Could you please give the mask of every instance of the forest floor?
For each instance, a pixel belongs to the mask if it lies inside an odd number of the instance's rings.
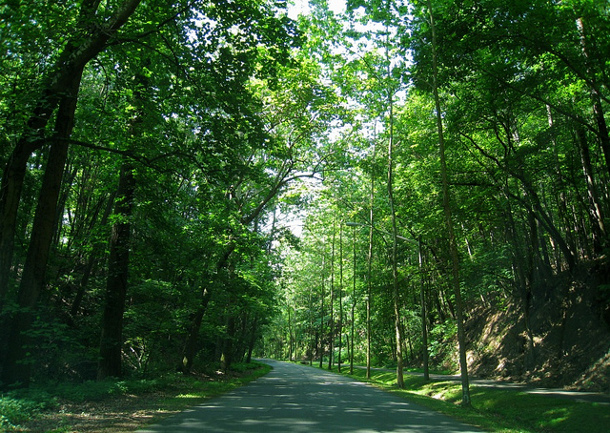
[[[80,403],[68,402],[62,403],[58,409],[43,413],[12,431],[17,431],[37,433],[48,432],[61,433],[92,432],[117,433],[133,431],[146,424],[181,411],[181,406],[170,409],[164,407],[164,402],[168,399],[176,397],[162,392],[150,395],[124,396],[101,402],[84,402]],[[191,403],[197,404],[198,400]]]
[[[270,367],[260,363],[253,363],[247,368],[225,374],[220,371],[206,374],[194,374],[186,378],[176,374],[173,380],[167,380],[153,390],[134,387],[133,392],[127,391],[121,395],[100,395],[96,397],[87,397],[83,400],[76,395],[72,398],[56,398],[53,408],[34,413],[30,419],[8,428],[0,423],[0,431],[39,433],[119,433],[133,431],[191,407],[197,405],[210,398],[219,395],[243,385],[269,372]]]

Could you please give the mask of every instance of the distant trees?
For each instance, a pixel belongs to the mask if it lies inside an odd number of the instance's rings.
[[[555,328],[567,329],[567,310],[586,301],[592,322],[604,326],[610,300],[605,292],[608,244],[607,215],[610,210],[607,154],[608,66],[603,54],[610,40],[605,31],[610,22],[608,6],[586,1],[552,2],[509,1],[453,2],[432,0],[400,5],[390,2],[348,2],[347,10],[339,17],[319,4],[313,15],[329,17],[317,27],[336,36],[321,43],[320,52],[337,54],[324,57],[322,62],[333,77],[337,91],[350,113],[336,131],[334,145],[347,153],[350,163],[327,172],[305,227],[301,251],[293,253],[310,264],[286,262],[292,291],[309,290],[305,274],[321,262],[319,244],[329,243],[328,228],[346,220],[371,229],[372,248],[369,254],[364,231],[356,234],[357,263],[356,284],[371,287],[369,296],[357,298],[355,310],[356,358],[363,362],[369,335],[375,363],[400,364],[400,349],[408,360],[424,360],[426,352],[439,363],[439,348],[457,336],[462,296],[466,321],[475,305],[492,310],[509,306],[519,308],[520,322],[514,326],[523,329],[523,357],[510,362],[520,363],[521,371],[542,371],[540,341],[551,326],[531,318],[550,308],[557,311]],[[564,288],[590,271],[587,289],[579,292],[587,301]],[[399,349],[391,347],[394,316],[405,335]],[[297,309],[291,320],[293,328],[314,321],[329,323],[321,315],[304,320]],[[465,368],[467,351],[477,352],[461,334],[461,363]],[[386,79],[405,88],[389,100]],[[317,291],[317,303],[335,309],[329,296]],[[397,262],[398,297],[393,295],[392,262]],[[392,188],[387,188],[380,173],[391,173]],[[394,34],[382,23],[391,23],[401,30]],[[304,348],[303,340],[293,345],[297,354]],[[329,342],[320,353],[331,357]],[[365,257],[374,258],[368,273]],[[569,347],[553,349],[569,355]],[[466,383],[464,403],[469,404]]]

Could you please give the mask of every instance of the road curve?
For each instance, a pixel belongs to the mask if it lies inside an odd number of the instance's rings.
[[[426,432],[431,433],[476,432],[482,431],[454,420],[446,416],[406,401],[368,385],[342,376],[305,366],[275,361],[265,360],[274,368],[269,374],[247,385],[166,419],[159,424],[142,429],[140,433],[164,432],[171,433],[203,432],[208,433],[235,433],[248,432],[271,433],[281,432],[334,433],[370,433],[374,432],[401,433]]]

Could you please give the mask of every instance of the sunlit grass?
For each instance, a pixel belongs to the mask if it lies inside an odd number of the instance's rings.
[[[517,390],[493,389],[471,385],[472,408],[461,407],[461,383],[454,381],[434,381],[426,382],[423,377],[405,374],[405,389],[401,390],[396,387],[396,372],[380,371],[372,371],[370,381],[373,385],[401,396],[415,403],[444,413],[454,418],[491,432],[514,433],[608,433],[610,429],[610,406],[593,403],[578,402],[567,399],[528,394]],[[351,377],[367,382],[366,370],[356,369]]]

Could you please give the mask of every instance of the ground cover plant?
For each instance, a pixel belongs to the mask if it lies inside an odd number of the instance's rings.
[[[606,433],[610,423],[610,407],[597,403],[588,403],[525,393],[517,390],[494,389],[471,386],[472,407],[468,408],[461,407],[461,386],[459,382],[438,380],[426,381],[421,375],[404,374],[405,389],[396,388],[396,373],[392,371],[371,371],[371,380],[366,380],[366,369],[356,368],[351,376],[346,368],[341,373],[359,380],[368,382],[380,388],[410,400],[415,403],[446,414],[463,422],[477,426],[491,432],[508,433],[568,432],[573,433]]]
[[[0,431],[15,432],[64,432],[103,432],[107,433],[132,431],[146,424],[152,423],[249,382],[269,372],[270,366],[254,362],[249,364],[238,364],[228,373],[217,370],[185,376],[181,374],[169,374],[152,379],[109,380],[76,384],[63,383],[53,386],[49,385],[5,393],[0,396]]]

